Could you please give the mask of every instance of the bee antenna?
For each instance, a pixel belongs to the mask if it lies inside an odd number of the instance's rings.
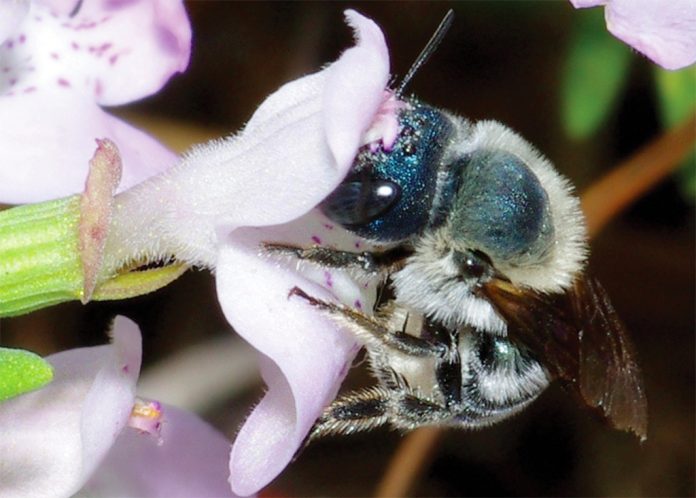
[[[434,33],[409,69],[401,83],[395,91],[395,95],[400,98],[404,90],[415,74],[428,60],[438,47],[451,26],[454,18],[454,13],[453,9],[449,9],[445,15]]]

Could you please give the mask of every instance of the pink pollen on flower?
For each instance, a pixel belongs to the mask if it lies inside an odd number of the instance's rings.
[[[320,238],[316,235],[312,235],[311,240],[315,243],[319,245],[321,245],[322,242]]]

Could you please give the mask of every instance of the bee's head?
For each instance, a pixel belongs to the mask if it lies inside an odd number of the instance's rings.
[[[585,229],[577,198],[572,195],[569,185],[531,145],[506,127],[496,122],[482,122],[472,126],[465,120],[411,100],[399,116],[400,132],[392,148],[387,150],[380,146],[365,146],[357,158],[350,174],[320,207],[328,217],[355,233],[377,243],[407,243],[417,248],[428,238],[437,242],[460,268],[458,278],[462,281],[486,278],[486,272],[480,265],[489,265],[514,283],[547,292],[558,291],[569,286],[575,274],[581,269],[585,256]],[[428,254],[443,254],[440,246]]]

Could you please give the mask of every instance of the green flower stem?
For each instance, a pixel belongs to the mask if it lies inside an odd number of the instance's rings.
[[[0,212],[0,316],[14,316],[63,302],[82,298],[83,289],[83,272],[78,243],[78,232],[80,195],[43,203],[20,206]]]
[[[0,317],[15,316],[67,301],[84,300],[84,277],[83,252],[80,248],[79,236],[80,214],[80,195],[37,204],[24,205],[0,211]],[[116,217],[110,228],[110,238],[123,237],[111,246],[112,252],[107,251],[91,299],[99,301],[125,299],[149,293],[169,284],[183,274],[188,267],[174,259],[175,251],[166,251],[161,254],[146,248],[163,245],[157,234],[150,233],[149,227],[156,227],[157,215],[139,217],[144,235],[131,235],[134,228],[133,218]],[[139,265],[146,265],[168,260],[164,265],[139,269]]]

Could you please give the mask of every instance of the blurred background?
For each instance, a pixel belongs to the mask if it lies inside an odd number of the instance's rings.
[[[696,84],[688,87],[686,104],[666,91],[665,81],[682,77],[657,73],[653,65],[607,34],[601,10],[576,11],[565,1],[528,2],[248,3],[200,1],[186,3],[195,31],[190,69],[173,79],[158,95],[115,112],[149,129],[179,151],[200,140],[239,131],[262,100],[283,83],[318,69],[351,44],[352,32],[343,22],[342,11],[349,6],[374,19],[383,28],[391,53],[393,75],[403,77],[449,7],[455,9],[455,23],[437,52],[411,83],[409,90],[425,101],[473,119],[496,119],[511,126],[544,152],[581,191],[679,119],[679,108],[692,113]],[[629,435],[610,430],[555,384],[521,415],[488,429],[474,432],[447,431],[412,492],[415,496],[694,496],[694,263],[693,161],[683,171],[662,182],[609,225],[592,242],[591,268],[604,284],[636,344],[645,378],[649,405],[649,437],[643,445]],[[120,303],[67,304],[2,322],[2,343],[46,354],[80,345],[105,343],[107,324],[114,314],[125,314],[139,323],[144,337],[144,380],[163,364],[215,339],[239,356],[237,372],[210,373],[208,397],[187,401],[231,438],[263,390],[255,370],[254,355],[237,343],[216,302],[213,277],[206,271],[190,271],[178,281],[154,294]],[[310,446],[263,494],[267,496],[365,496],[373,493],[403,436],[381,429],[365,435],[324,440]],[[363,366],[353,369],[345,389],[372,383]]]

